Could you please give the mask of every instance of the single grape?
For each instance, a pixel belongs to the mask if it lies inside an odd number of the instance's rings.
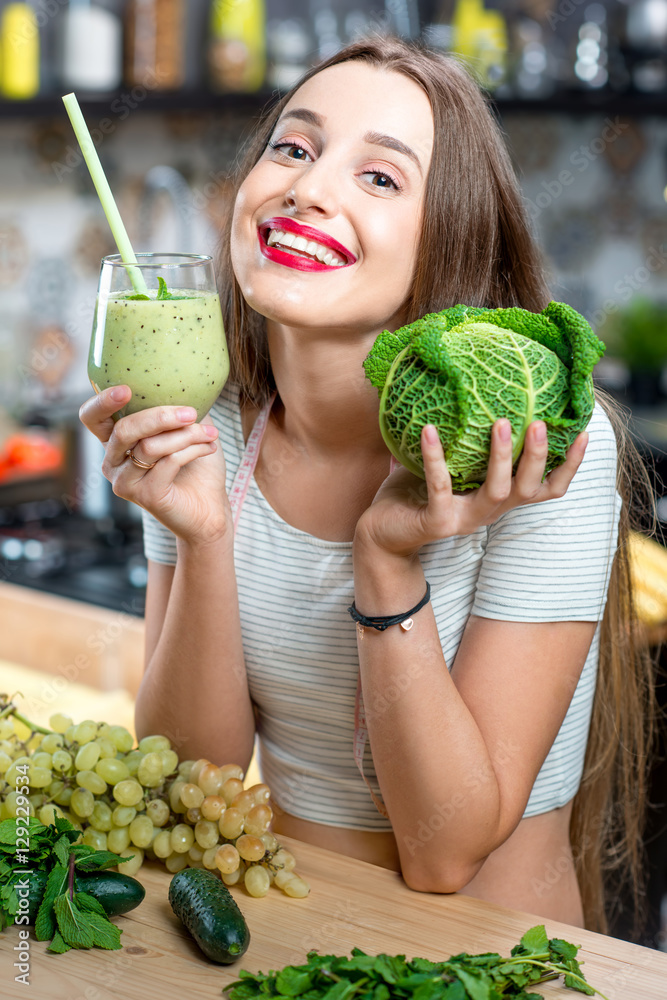
[[[50,733],[45,735],[42,741],[41,747],[43,751],[53,754],[53,752],[63,747],[64,741],[62,734],[58,733]]]
[[[222,874],[230,874],[238,870],[241,863],[239,852],[233,844],[224,844],[219,847],[215,854],[215,865]]]
[[[275,884],[278,888],[283,889],[284,887],[294,876],[293,872],[283,869],[276,872],[274,879]]]
[[[204,799],[204,793],[200,787],[193,783],[184,783],[180,790],[180,799],[187,809],[200,807]]]
[[[160,735],[151,735],[143,738],[139,741],[138,748],[145,754],[171,749],[171,743],[167,737]]]
[[[178,767],[178,754],[173,750],[160,750],[158,754],[162,763],[162,773],[163,777],[167,777],[176,771]]]
[[[267,871],[259,865],[252,865],[246,871],[244,877],[244,883],[247,890],[252,897],[261,897],[265,896],[269,889],[271,884],[271,880]]]
[[[96,741],[100,748],[100,760],[105,759],[115,759],[116,757],[117,749],[114,743],[107,737],[100,737],[99,732]]]
[[[50,784],[52,780],[52,771],[48,768],[34,766],[30,766],[28,774],[31,788],[43,788]]]
[[[198,845],[205,850],[213,847],[219,841],[219,829],[217,823],[205,820],[199,820],[194,827],[195,838]]]
[[[112,727],[109,723],[103,722],[98,723],[98,738],[108,738],[110,731]]]
[[[294,857],[290,852],[283,848],[282,848],[274,854],[272,861],[273,867],[277,870],[279,869],[285,872],[292,872],[297,862]]]
[[[131,733],[126,728],[116,725],[110,727],[108,731],[105,735],[114,745],[119,753],[127,753],[131,751],[134,743],[134,739]]]
[[[20,807],[22,818],[25,808],[25,804],[22,800],[27,799],[27,809],[30,816],[35,816],[35,807],[22,792],[10,791],[6,796],[4,803],[6,818],[15,818]],[[22,802],[21,807],[17,803],[17,799]]]
[[[73,764],[73,759],[70,753],[63,749],[58,749],[53,752],[52,757],[52,767],[55,772],[62,773],[69,772]]]
[[[249,790],[241,790],[234,798],[230,804],[235,808],[236,808],[245,815],[252,809],[255,804],[253,797]]]
[[[114,758],[101,758],[95,766],[95,771],[103,780],[109,784],[114,785],[119,781],[126,780],[130,777],[130,772],[126,765],[122,760]]]
[[[243,833],[244,819],[243,814],[233,807],[229,807],[221,816],[218,824],[221,835],[229,840],[234,840]]]
[[[187,867],[188,867],[188,859],[187,854],[174,852],[165,859],[165,866],[170,873],[175,873]]]
[[[65,745],[71,744],[75,742],[75,736],[77,727],[75,724],[71,724],[64,733]]]
[[[244,869],[242,864],[241,866],[231,873],[221,873],[221,879],[226,886],[232,886],[238,883],[242,878],[244,874]]]
[[[0,774],[5,774],[11,765],[12,763],[12,758],[5,751],[0,751]]]
[[[201,805],[201,813],[203,818],[210,821],[219,821],[221,814],[226,810],[226,804],[222,796],[216,795],[210,795],[205,797]]]
[[[198,808],[190,808],[186,810],[185,816],[188,822],[193,826],[202,819],[201,810]]]
[[[97,734],[98,724],[91,720],[85,720],[78,724],[75,729],[75,741],[81,745],[87,744],[93,740]]]
[[[202,861],[203,866],[208,869],[211,870],[217,869],[216,860],[216,856],[218,848],[218,844],[203,852]]]
[[[186,782],[190,780],[190,774],[195,761],[189,760],[184,760],[179,763],[177,769],[178,775],[182,780]]]
[[[118,827],[114,826],[107,834],[107,846],[108,850],[114,853],[119,854],[124,850],[128,848],[130,843],[130,834],[128,826]]]
[[[136,776],[144,787],[155,787],[162,782],[163,774],[163,768],[161,756],[156,752],[147,752],[139,764]]]
[[[136,808],[129,806],[119,806],[114,807],[112,814],[113,825],[120,827],[129,826],[137,814]]]
[[[170,830],[160,830],[152,844],[152,848],[156,856],[161,859],[167,858],[172,852],[171,845]]]
[[[153,824],[150,818],[144,814],[139,814],[130,824],[130,839],[132,844],[139,848],[145,848],[149,846],[153,839]]]
[[[107,836],[106,832],[99,831],[92,826],[87,826],[83,834],[83,843],[96,849],[97,850],[107,850]]]
[[[137,805],[142,800],[144,792],[138,781],[131,778],[118,782],[113,789],[113,797],[120,805],[131,806]]]
[[[177,824],[171,831],[171,841],[172,851],[184,854],[194,845],[194,832],[192,828],[186,824]]]
[[[49,724],[52,730],[57,734],[62,734],[66,733],[67,729],[73,725],[73,721],[71,718],[60,713],[57,713],[50,716],[49,720]]]
[[[310,885],[301,877],[291,872],[292,877],[286,883],[282,888],[286,895],[295,898],[304,898],[310,893]]]
[[[73,791],[70,802],[70,809],[80,818],[86,818],[93,813],[95,802],[93,794],[87,789],[79,787]]]
[[[53,799],[57,804],[66,808],[69,807],[74,789],[63,784],[62,788],[58,793],[53,795]]]
[[[257,837],[246,834],[242,834],[236,841],[236,847],[241,857],[246,861],[255,862],[260,860],[264,857],[265,851],[265,847],[261,840]]]
[[[237,778],[229,778],[224,784],[221,789],[221,793],[227,805],[231,805],[233,801],[243,790],[243,782]]]
[[[63,811],[56,805],[52,803],[47,803],[40,808],[37,814],[37,817],[41,823],[48,826],[55,823],[55,816],[63,817]]]
[[[138,847],[126,848],[120,852],[120,856],[128,858],[128,860],[118,864],[118,872],[127,876],[135,876],[143,864],[144,856],[144,852]]]
[[[98,775],[94,770],[80,770],[75,777],[78,785],[89,790],[96,795],[103,795],[107,789],[107,785],[103,778]]]
[[[269,786],[264,783],[258,783],[248,787],[248,792],[252,795],[254,803],[258,805],[265,805],[269,803],[271,794]]]
[[[218,794],[222,787],[223,781],[223,775],[221,769],[213,764],[207,764],[200,770],[197,780],[198,785],[205,795],[213,795]]]
[[[40,750],[31,755],[31,760],[32,764],[49,769],[52,769],[52,758],[51,754],[40,749]]]
[[[267,832],[273,816],[272,811],[269,806],[262,804],[254,805],[246,815],[244,823],[244,831],[252,835],[259,836]]]
[[[74,760],[76,770],[92,770],[97,763],[100,757],[100,744],[95,741],[91,741],[84,744],[77,753]]]
[[[261,839],[265,846],[266,850],[272,853],[277,851],[279,847],[279,843],[275,836],[271,832],[267,832],[260,835],[260,839]]]
[[[202,848],[195,842],[188,852],[188,857],[190,861],[195,862],[202,862],[204,852]]]
[[[229,778],[235,778],[243,781],[244,775],[243,769],[238,764],[227,764],[220,767],[222,774],[223,785]]]
[[[34,807],[36,811],[44,804],[46,803],[46,798],[45,794],[40,792],[41,793],[33,793],[29,794],[28,798]]]
[[[110,807],[106,802],[99,800],[95,802],[93,812],[89,818],[89,822],[92,827],[101,832],[108,832],[111,828],[113,824],[112,817],[112,811]]]
[[[168,821],[170,812],[169,807],[166,801],[160,798],[150,800],[147,804],[146,811],[152,822],[155,827],[163,827]]]
[[[124,756],[124,761],[132,777],[136,776],[141,762],[144,756],[142,752],[138,750],[132,750]]]
[[[0,719],[0,739],[5,740],[10,739],[14,734],[14,727],[11,718],[7,717]]]

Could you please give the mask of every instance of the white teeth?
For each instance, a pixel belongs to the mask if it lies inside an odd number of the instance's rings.
[[[291,232],[284,232],[280,230],[270,230],[267,239],[267,245],[271,246],[279,244],[280,246],[307,253],[329,266],[344,266],[346,262],[340,258],[327,247],[314,241],[310,241]]]

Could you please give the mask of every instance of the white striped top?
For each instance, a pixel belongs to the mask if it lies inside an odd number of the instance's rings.
[[[296,816],[320,823],[363,830],[390,830],[392,825],[375,808],[353,758],[355,696],[359,666],[355,625],[346,610],[353,600],[352,542],[322,540],[290,525],[274,511],[252,477],[235,538],[235,558],[244,652],[251,697],[257,709],[260,770],[280,808]],[[487,528],[424,546],[421,556],[446,662],[451,667],[469,615],[519,622],[600,621],[603,616],[612,561],[616,546],[621,501],[616,491],[616,441],[605,412],[597,404],[589,426],[590,441],[582,464],[565,497],[514,509]],[[597,672],[599,624],[580,679],[559,733],[537,777],[524,816],[536,815],[564,805],[576,794],[581,776]],[[226,460],[228,492],[244,453],[244,443],[237,389],[228,383],[211,412]],[[152,517],[144,512],[144,545],[148,559],[167,564],[176,564],[176,537]],[[377,789],[370,748],[366,746],[365,772]]]

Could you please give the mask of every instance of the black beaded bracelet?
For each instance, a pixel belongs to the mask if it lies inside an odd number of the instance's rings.
[[[371,627],[377,630],[382,631],[393,625],[400,624],[405,631],[410,630],[414,623],[411,617],[430,601],[430,585],[427,581],[425,595],[416,606],[406,613],[390,616],[364,616],[359,613],[354,602],[347,610],[357,625],[358,631],[363,634],[363,627]]]

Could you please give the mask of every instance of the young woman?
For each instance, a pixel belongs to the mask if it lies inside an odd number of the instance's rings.
[[[546,917],[583,924],[582,886],[589,923],[601,926],[600,855],[617,771],[627,776],[626,799],[636,807],[641,791],[641,663],[625,656],[621,697],[618,644],[600,631],[608,595],[618,636],[627,634],[627,564],[617,550],[622,503],[617,490],[617,444],[601,405],[558,469],[542,481],[547,447],[543,423],[533,422],[514,478],[507,420],[494,424],[488,479],[478,491],[453,495],[441,445],[432,427],[422,432],[427,494],[405,469],[393,470],[378,427],[378,397],[361,366],[378,333],[456,303],[542,309],[550,297],[501,135],[476,86],[457,62],[393,39],[359,41],[311,72],[263,118],[242,168],[221,258],[220,281],[233,368],[231,379],[207,420],[197,424],[191,408],[159,407],[112,421],[131,393],[127,387],[112,388],[83,404],[82,420],[106,445],[104,471],[116,493],[144,507],[149,570],[146,671],[137,702],[137,731],[178,734],[180,754],[247,766],[258,734],[262,772],[274,795],[277,831],[401,871],[409,887],[422,891],[467,893]],[[347,610],[353,601],[362,615],[399,615],[419,604],[429,583],[431,599],[413,614],[413,628],[357,629]],[[599,661],[603,666],[585,779],[587,786],[572,845],[573,804],[582,775]],[[616,748],[602,761],[600,741]]]

